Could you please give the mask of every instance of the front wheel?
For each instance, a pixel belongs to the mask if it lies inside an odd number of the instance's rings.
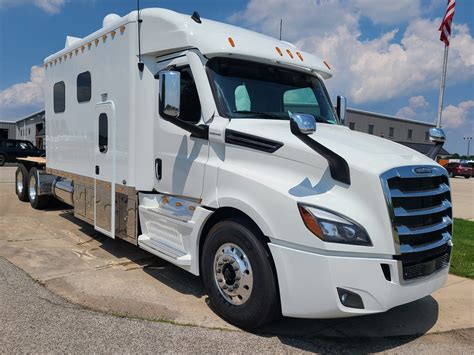
[[[203,279],[212,306],[219,315],[234,325],[246,329],[252,329],[257,328],[269,322],[279,315],[279,300],[276,280],[269,254],[258,237],[260,233],[257,229],[245,221],[235,220],[228,220],[217,223],[210,231],[204,244],[202,259],[202,271]]]

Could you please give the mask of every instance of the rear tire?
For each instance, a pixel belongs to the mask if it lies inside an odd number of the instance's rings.
[[[24,165],[20,164],[17,169],[15,175],[15,189],[19,200],[25,202],[29,201],[28,190],[28,186],[29,176],[28,171]]]
[[[0,166],[4,166],[7,160],[6,156],[2,154],[0,154]]]
[[[32,168],[30,171],[28,183],[28,195],[31,206],[35,209],[39,210],[43,209],[47,206],[50,199],[50,195],[39,195],[39,190],[38,173],[36,168]]]
[[[208,293],[212,308],[223,318],[229,322],[243,329],[255,329],[269,322],[280,315],[279,298],[276,279],[269,253],[260,240],[261,232],[249,223],[242,220],[231,219],[217,223],[210,231],[204,243],[201,263],[201,267],[204,284]]]

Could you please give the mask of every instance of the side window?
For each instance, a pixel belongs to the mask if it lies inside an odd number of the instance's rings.
[[[407,138],[411,140],[413,136],[413,131],[414,130],[410,129],[409,128]]]
[[[374,125],[369,124],[368,129],[368,133],[370,134],[374,134]]]
[[[86,102],[90,101],[91,97],[91,75],[89,71],[85,71],[87,72],[80,73],[77,77],[77,100],[80,104],[82,102]]]
[[[65,111],[65,83],[62,81],[54,84],[53,91],[54,111],[56,113],[61,113]]]
[[[181,72],[181,89],[180,112],[180,118],[181,120],[193,123],[198,123],[201,118],[201,107],[197,90],[191,70],[189,66],[181,68],[177,70]]]
[[[107,152],[108,148],[108,118],[106,114],[102,112],[99,116],[99,120],[98,125],[99,123],[98,138],[98,144],[99,150],[100,152],[105,154]]]
[[[283,97],[284,110],[286,111],[310,114],[316,117],[316,118],[321,116],[319,105],[312,88],[306,87],[307,88],[302,88],[285,91]]]

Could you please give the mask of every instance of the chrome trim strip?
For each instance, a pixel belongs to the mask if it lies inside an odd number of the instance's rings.
[[[438,188],[429,190],[413,192],[404,192],[398,189],[390,189],[390,193],[392,198],[402,198],[419,197],[432,196],[441,194],[450,191],[449,186],[444,183],[441,183]]]
[[[444,211],[452,207],[452,204],[448,201],[450,200],[443,200],[441,204],[441,205],[429,208],[408,210],[402,207],[398,207],[394,208],[394,213],[396,217],[407,217],[425,215],[437,213]]]
[[[401,235],[415,235],[429,233],[437,231],[447,227],[452,224],[452,220],[448,216],[444,216],[441,222],[433,225],[417,228],[410,228],[403,225],[401,226],[397,226],[398,234]]]
[[[448,245],[452,246],[451,238],[450,234],[446,232],[442,234],[443,238],[436,242],[431,244],[425,244],[420,246],[414,247],[410,245],[406,244],[402,244],[400,248],[402,254],[416,253],[430,250],[441,246],[447,243],[448,243]]]

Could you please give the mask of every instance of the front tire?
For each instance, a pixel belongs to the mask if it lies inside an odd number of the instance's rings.
[[[219,315],[230,323],[245,329],[255,329],[269,322],[279,315],[280,310],[276,279],[269,253],[260,240],[261,233],[249,223],[239,220],[226,220],[216,224],[210,231],[204,243],[201,266],[204,284],[208,293],[212,307]]]
[[[28,190],[28,186],[29,176],[28,171],[24,165],[20,164],[17,169],[15,175],[15,189],[19,200],[25,202],[29,201]]]
[[[39,210],[44,209],[47,205],[50,199],[50,195],[39,195],[39,188],[38,173],[36,168],[32,168],[30,171],[28,183],[28,194],[30,203],[33,208]]]
[[[0,167],[5,165],[5,164],[7,160],[6,156],[2,154],[0,154]]]

